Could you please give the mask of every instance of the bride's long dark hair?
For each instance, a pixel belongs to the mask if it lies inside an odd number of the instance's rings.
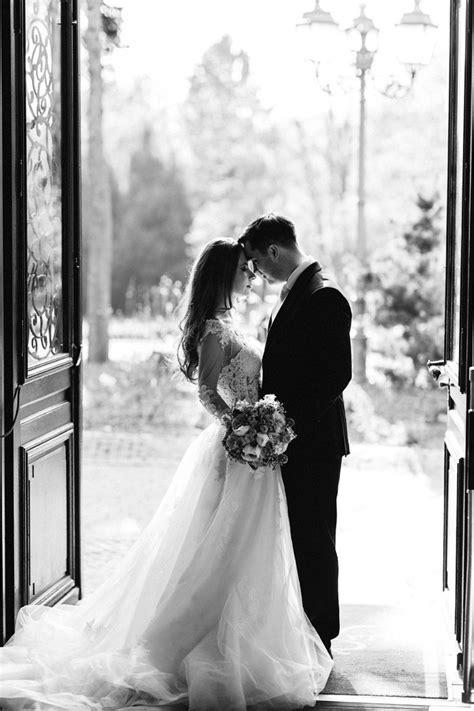
[[[178,348],[178,360],[180,369],[187,379],[194,382],[196,378],[198,362],[198,346],[203,334],[206,319],[216,318],[217,307],[232,308],[232,296],[233,284],[237,268],[242,251],[242,247],[236,240],[225,238],[214,240],[208,243],[194,263],[186,286],[184,304],[185,312],[180,324],[181,336]]]

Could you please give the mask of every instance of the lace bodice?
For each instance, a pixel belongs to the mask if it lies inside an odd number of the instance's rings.
[[[252,342],[241,334],[230,324],[217,319],[206,320],[206,325],[199,349],[199,399],[204,406],[211,414],[219,419],[228,411],[236,401],[245,399],[250,402],[255,402],[259,395],[259,381],[261,362],[261,356],[258,344]]]

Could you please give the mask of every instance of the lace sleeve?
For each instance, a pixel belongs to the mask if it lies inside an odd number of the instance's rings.
[[[217,388],[218,379],[224,364],[224,345],[219,333],[210,330],[204,336],[201,342],[199,352],[198,387],[199,398],[204,407],[215,417],[220,420],[225,413],[229,412],[230,408],[218,393]]]

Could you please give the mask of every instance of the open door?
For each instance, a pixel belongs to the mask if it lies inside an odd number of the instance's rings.
[[[472,204],[473,125],[472,112],[472,0],[451,0],[451,14],[448,176],[446,307],[446,325],[444,378],[448,389],[448,416],[445,440],[444,522],[443,587],[447,594],[449,610],[459,651],[457,664],[463,675],[463,701],[474,702],[473,640],[474,590],[473,546],[474,542],[473,499],[474,480],[473,437],[474,378],[473,357],[473,282],[474,278]]]
[[[80,250],[78,56],[79,49],[77,0],[8,0],[0,5],[1,49],[2,55],[1,78],[2,103],[0,124],[2,163],[0,212],[3,241],[0,256],[3,279],[0,306],[1,358],[0,370],[1,516],[3,545],[1,551],[2,581],[2,603],[1,633],[4,641],[12,634],[18,608],[28,603],[57,604],[80,596],[79,515],[81,302],[80,291]]]

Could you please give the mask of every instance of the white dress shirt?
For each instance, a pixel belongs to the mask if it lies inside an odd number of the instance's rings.
[[[276,301],[271,314],[271,323],[275,320],[276,316],[289,292],[303,271],[311,264],[315,263],[316,259],[310,256],[306,256],[299,266],[292,272],[282,287],[279,297]]]

